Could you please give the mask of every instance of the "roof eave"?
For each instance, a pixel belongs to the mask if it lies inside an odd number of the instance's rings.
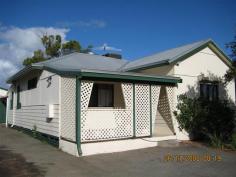
[[[24,68],[12,76],[7,79],[6,82],[7,83],[9,84],[21,77],[26,74],[33,70],[38,69],[42,69],[42,67],[38,66],[28,66]]]
[[[170,60],[165,60],[161,62],[157,62],[146,65],[143,65],[133,68],[126,69],[125,71],[138,71],[152,68],[157,67],[159,67],[165,65],[174,64],[184,60],[185,59],[191,56],[200,51],[206,47],[208,47],[207,46],[211,48],[214,47],[220,53],[214,52],[218,57],[222,59],[222,60],[228,67],[233,68],[232,61],[219,47],[215,44],[213,40],[209,39],[207,41],[202,44],[188,51],[187,51],[183,54],[180,55],[182,56],[177,56]],[[221,58],[223,57],[224,59]]]
[[[150,69],[150,68],[162,66],[171,64],[169,63],[169,59],[167,59],[159,62],[157,62],[153,63],[139,66],[137,67],[133,67],[126,69],[122,70],[128,72],[130,71],[135,72],[142,70]]]

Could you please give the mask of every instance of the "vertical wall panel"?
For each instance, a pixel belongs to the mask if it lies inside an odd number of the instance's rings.
[[[74,141],[76,140],[76,116],[76,111],[75,107],[76,103],[76,78],[62,77],[61,78],[61,136],[64,138]]]

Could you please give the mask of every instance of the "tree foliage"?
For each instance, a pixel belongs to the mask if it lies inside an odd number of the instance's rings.
[[[227,71],[224,77],[225,78],[225,82],[227,83],[234,79],[236,76],[236,35],[235,33],[234,40],[226,44],[226,48],[229,48],[231,50],[231,54],[229,56],[232,58],[233,62],[233,67]]]
[[[26,58],[23,62],[24,67],[25,66],[28,66],[32,64],[33,63],[42,62],[40,61],[45,61],[46,59],[44,56],[44,54],[42,50],[37,50],[33,52],[35,53],[34,54],[33,57]]]
[[[89,45],[85,48],[81,49],[81,53],[88,53],[92,52],[93,45]]]
[[[179,129],[184,129],[191,135],[193,139],[210,140],[210,141],[214,138],[216,138],[223,142],[229,141],[232,135],[235,126],[234,117],[234,110],[232,109],[228,100],[221,101],[217,100],[210,101],[206,99],[198,98],[190,98],[183,94],[178,97],[177,111],[174,112],[174,113],[179,124]]]
[[[75,40],[72,40],[67,42],[63,44],[62,45],[62,54],[65,54],[73,52],[80,52],[81,48],[81,46],[79,42]]]
[[[50,57],[48,58],[58,57],[60,55],[61,43],[61,36],[59,35],[53,36],[55,35],[48,35],[50,36],[44,35],[41,39],[43,46],[44,44],[46,54]]]
[[[89,45],[87,48],[83,49],[78,41],[74,40],[69,41],[63,44],[62,43],[61,36],[59,35],[48,35],[50,36],[44,35],[41,39],[41,41],[45,49],[45,51],[39,50],[34,51],[34,53],[33,57],[29,57],[27,58],[23,61],[23,65],[26,66],[30,65],[33,63],[35,63],[51,59],[51,58],[58,57],[62,55],[65,55],[74,52],[88,53],[92,51],[92,45]]]

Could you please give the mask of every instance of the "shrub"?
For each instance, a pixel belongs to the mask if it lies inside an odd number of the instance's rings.
[[[222,101],[218,100],[210,101],[205,99],[195,98],[189,98],[185,95],[180,95],[178,99],[177,111],[174,112],[175,115],[179,124],[179,129],[184,129],[190,134],[191,138],[195,139],[206,140],[210,141],[212,145],[221,146],[222,142],[226,142],[230,141],[233,133],[234,127],[234,110],[230,107],[230,103],[226,100]]]

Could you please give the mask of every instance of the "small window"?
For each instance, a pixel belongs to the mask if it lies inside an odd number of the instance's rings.
[[[14,92],[12,90],[11,94],[10,105],[10,110],[14,109],[13,108],[14,96]]]
[[[34,78],[29,80],[28,81],[28,90],[33,89],[37,87],[37,77]]]
[[[89,107],[114,107],[114,88],[112,84],[97,84],[95,83],[93,87],[91,96],[89,104]]]
[[[200,85],[200,97],[203,98],[210,100],[217,100],[219,97],[219,84],[215,82],[210,82],[210,81],[208,82],[201,82]]]

